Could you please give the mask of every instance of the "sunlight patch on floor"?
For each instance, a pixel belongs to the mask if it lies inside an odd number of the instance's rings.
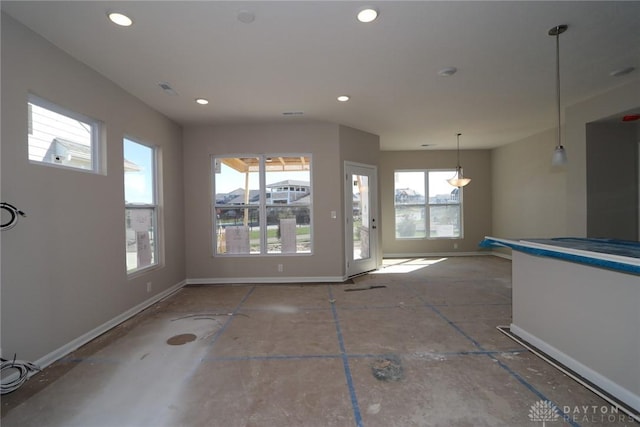
[[[373,272],[370,274],[406,274],[429,266],[447,260],[447,258],[431,259],[420,258],[416,259],[384,259],[382,269]]]

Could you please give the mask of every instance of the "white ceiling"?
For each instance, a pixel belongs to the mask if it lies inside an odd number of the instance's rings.
[[[491,148],[555,127],[555,38],[546,34],[551,27],[566,23],[570,29],[560,37],[563,105],[569,105],[640,77],[640,2],[446,1],[283,1],[279,2],[93,1],[2,1],[2,10],[180,124],[270,121],[294,122],[306,119],[339,123],[380,135],[382,150],[423,149],[421,144],[434,144],[431,149],[455,148],[455,134],[460,131],[462,148]],[[132,28],[117,27],[107,20],[106,11],[119,10],[135,19]],[[380,12],[378,20],[369,24],[359,23],[354,16],[365,5],[374,5]],[[610,77],[609,72],[628,66],[637,67],[633,73],[620,77]],[[168,82],[179,95],[170,97],[159,88],[158,82]],[[238,21],[239,11],[253,12],[255,20],[248,24]],[[453,77],[439,77],[438,70],[451,66],[459,68]],[[209,98],[210,104],[202,107],[193,102],[196,97]],[[348,103],[338,103],[335,98],[344,93],[352,97]],[[304,116],[283,116],[282,112],[303,112]]]

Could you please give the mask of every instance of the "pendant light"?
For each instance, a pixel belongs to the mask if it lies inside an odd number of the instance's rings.
[[[460,155],[459,140],[462,133],[457,133],[457,161],[456,172],[455,176],[446,181],[451,185],[459,188],[467,185],[471,182],[471,178],[465,178],[463,175],[462,168],[460,164]]]
[[[561,142],[561,113],[560,90],[560,64],[559,41],[559,36],[567,30],[568,26],[566,25],[559,25],[549,30],[548,35],[556,37],[556,83],[557,117],[558,122],[557,135],[557,143],[552,158],[552,165],[555,166],[567,165],[568,160],[566,152]]]

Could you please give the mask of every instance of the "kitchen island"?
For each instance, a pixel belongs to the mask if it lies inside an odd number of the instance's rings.
[[[552,239],[504,239],[488,237],[479,245],[485,247],[507,247],[512,249],[512,320],[510,332],[612,396],[637,415],[640,411],[640,243],[605,239],[562,238]]]

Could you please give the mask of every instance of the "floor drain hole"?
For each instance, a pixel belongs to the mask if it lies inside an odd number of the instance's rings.
[[[173,336],[166,341],[168,345],[182,345],[189,342],[195,341],[196,337],[196,335],[192,334],[188,333],[190,334],[181,334]]]
[[[382,381],[400,381],[403,377],[403,369],[401,365],[400,360],[396,355],[383,358],[377,359],[372,363],[372,372],[375,378]]]

